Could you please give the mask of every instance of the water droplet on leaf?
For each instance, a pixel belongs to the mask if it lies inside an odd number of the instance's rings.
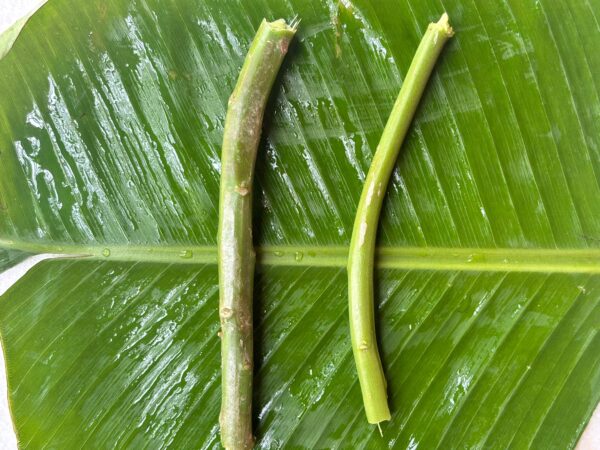
[[[183,250],[179,252],[179,257],[185,259],[189,259],[193,257],[193,253],[192,250]]]

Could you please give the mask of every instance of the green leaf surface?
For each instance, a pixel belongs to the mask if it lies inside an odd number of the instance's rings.
[[[255,240],[259,257],[255,299],[256,344],[255,427],[258,448],[573,448],[600,396],[600,119],[599,1],[504,0],[496,2],[259,0],[255,2],[174,0],[96,1],[53,0],[32,17],[0,67],[0,248],[88,256],[84,259],[48,261],[39,264],[0,299],[0,329],[6,354],[10,400],[20,445],[24,448],[218,448],[219,354],[215,253],[220,150],[226,106],[249,44],[262,17],[303,19],[271,98],[257,164],[255,203]],[[392,421],[383,426],[383,439],[364,417],[349,344],[345,262],[354,216],[364,177],[386,120],[423,31],[445,9],[456,31],[434,72],[400,156],[383,209],[376,272],[379,335],[392,407]]]
[[[29,255],[28,253],[16,250],[6,249],[0,248],[0,273],[5,270],[11,267],[25,259]]]
[[[511,442],[516,448],[567,448],[572,446],[598,399],[599,306],[600,279],[591,275],[387,270],[378,271],[383,359],[388,373],[393,420],[383,425],[384,438],[365,420],[348,339],[346,295],[340,288],[346,277],[344,268],[324,268],[272,266],[260,269],[256,290],[257,331],[257,374],[255,399],[259,448],[386,448],[408,448],[418,443],[425,448],[507,448]],[[64,260],[42,263],[0,302],[0,329],[5,339],[13,412],[23,448],[211,448],[216,447],[220,389],[217,274],[215,265],[174,265]]]

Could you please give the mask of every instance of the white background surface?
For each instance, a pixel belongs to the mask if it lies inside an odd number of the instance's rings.
[[[6,376],[4,369],[4,363],[1,346],[0,349],[0,450],[16,450],[16,441],[8,409],[7,396]],[[30,12],[34,8],[46,0],[0,0],[0,33],[10,26],[14,21]],[[577,447],[577,450],[600,450],[600,404],[594,414]],[[0,296],[18,277],[13,276],[18,272],[13,271],[10,282],[6,274],[0,274]],[[21,263],[21,269],[28,269],[33,264],[42,259],[47,258],[39,258],[30,259]],[[22,276],[25,273],[22,271],[18,273]]]
[[[6,29],[14,20],[16,18],[20,17],[30,9],[32,3],[36,3],[29,0],[23,0],[19,1],[9,0],[0,0],[0,30]]]

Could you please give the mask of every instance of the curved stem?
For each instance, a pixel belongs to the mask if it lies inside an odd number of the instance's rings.
[[[448,22],[448,17],[445,13],[438,22],[430,24],[416,52],[382,135],[367,176],[360,199],[354,224],[350,247],[348,264],[350,325],[353,351],[368,422],[374,424],[391,419],[387,399],[386,382],[378,350],[375,331],[373,287],[373,274],[376,234],[383,197],[399,151],[435,63],[446,41],[454,34]]]
[[[264,111],[272,86],[296,29],[294,25],[288,26],[283,19],[270,23],[263,20],[252,43],[229,103],[225,124],[222,150],[218,239],[218,264],[219,272],[222,367],[222,398],[220,420],[222,445],[227,449],[248,449],[253,447],[252,422],[252,391],[253,349],[252,302],[255,256],[252,239],[252,200],[253,176],[257,149],[260,138]]]

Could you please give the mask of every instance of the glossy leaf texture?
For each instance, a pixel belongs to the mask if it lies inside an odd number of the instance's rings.
[[[220,149],[226,106],[250,41],[261,19],[302,17],[301,25],[273,92],[258,158],[255,237],[260,265],[256,282],[256,431],[258,448],[573,448],[600,396],[599,316],[600,298],[600,71],[598,1],[416,1],[184,0],[89,1],[51,0],[30,21],[0,67],[0,248],[93,256],[83,259],[42,262],[0,298],[0,331],[6,353],[10,397],[19,441],[23,448],[207,448],[218,447],[219,357],[215,252]],[[347,324],[345,256],[362,183],[386,120],[423,30],[446,9],[457,32],[443,53],[405,143],[383,209],[377,287],[379,331],[393,414],[382,436],[364,420],[351,354]]]
[[[262,268],[257,279],[257,379],[255,397],[259,448],[408,448],[418,445],[428,448],[568,448],[575,443],[583,421],[597,401],[600,310],[600,279],[591,275],[386,270],[379,272],[382,353],[389,377],[393,420],[383,425],[384,438],[365,420],[348,340],[346,296],[339,288],[344,283],[345,269],[273,266]],[[0,304],[0,329],[5,340],[13,412],[22,448],[217,448],[220,383],[216,266],[174,265],[123,262],[55,261],[40,263]]]

